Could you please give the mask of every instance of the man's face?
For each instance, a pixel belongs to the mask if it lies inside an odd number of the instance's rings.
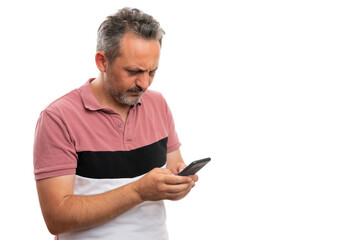
[[[139,102],[141,97],[150,85],[155,75],[158,65],[160,54],[160,43],[156,40],[144,40],[130,33],[124,35],[120,48],[120,54],[108,68],[105,75],[105,86],[107,91],[116,101],[122,105],[134,105]]]

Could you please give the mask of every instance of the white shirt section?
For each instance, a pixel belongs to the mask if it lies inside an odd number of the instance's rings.
[[[147,239],[168,240],[168,235],[166,225],[166,213],[164,203],[163,201],[158,201],[152,202],[148,201],[138,205],[112,220],[102,225],[85,230],[66,233],[58,235],[58,240],[91,240],[95,239],[110,240],[143,240]],[[143,176],[129,179],[95,179],[76,176],[74,187],[74,195],[89,195],[103,193],[125,185],[137,180]]]

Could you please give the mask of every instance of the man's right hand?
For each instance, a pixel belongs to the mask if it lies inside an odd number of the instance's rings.
[[[155,201],[168,199],[169,200],[179,200],[185,197],[191,190],[195,186],[195,182],[193,181],[191,177],[179,176],[173,175],[171,171],[167,169],[163,168],[155,168],[137,181],[133,182],[134,190],[139,194],[140,198],[144,201]]]

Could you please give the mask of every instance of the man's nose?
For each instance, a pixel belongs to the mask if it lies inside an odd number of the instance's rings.
[[[139,75],[137,81],[136,80],[136,85],[143,89],[144,90],[145,90],[149,87],[150,83],[150,77],[148,72],[146,71],[145,71]]]

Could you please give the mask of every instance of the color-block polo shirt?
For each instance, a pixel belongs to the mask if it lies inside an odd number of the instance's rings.
[[[103,193],[125,185],[138,179],[155,167],[166,167],[166,154],[178,149],[180,145],[175,129],[174,122],[169,107],[161,94],[147,89],[139,103],[131,108],[125,124],[120,115],[108,108],[104,108],[98,103],[91,90],[90,82],[94,79],[90,79],[86,84],[74,90],[52,103],[41,113],[36,127],[34,147],[34,171],[36,180],[71,174],[75,174],[74,195],[87,195]],[[144,202],[105,224],[86,230],[67,233],[57,235],[58,239],[110,239],[168,239],[165,221],[166,216],[163,200],[155,202]]]

